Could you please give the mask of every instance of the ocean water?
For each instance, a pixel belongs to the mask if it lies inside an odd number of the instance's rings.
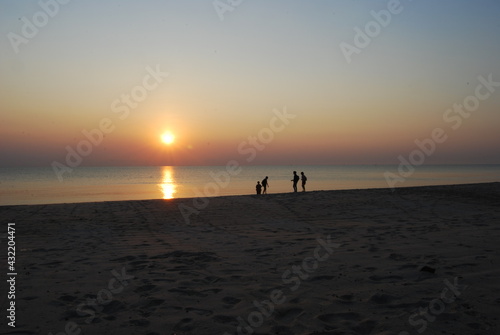
[[[46,204],[126,200],[163,199],[210,196],[254,194],[256,182],[262,180],[265,176],[269,176],[269,184],[268,193],[292,192],[292,173],[295,169],[299,174],[303,170],[308,178],[306,191],[323,190],[382,188],[389,187],[384,175],[387,171],[398,175],[398,167],[386,165],[344,165],[342,166],[242,166],[238,173],[228,174],[225,166],[209,166],[197,167],[175,166],[147,167],[80,167],[64,175],[63,182],[59,181],[52,168],[0,168],[0,205]],[[395,187],[420,186],[488,182],[500,182],[500,165],[434,165],[416,167],[414,173],[398,182]]]

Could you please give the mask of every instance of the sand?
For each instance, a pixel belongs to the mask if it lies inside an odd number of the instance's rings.
[[[6,242],[7,222],[16,222],[16,328],[6,325],[7,305],[5,279],[2,280],[2,319],[0,333],[9,334],[287,334],[500,334],[500,183],[408,188],[393,191],[386,189],[293,193],[209,198],[200,212],[189,215],[189,225],[178,208],[194,208],[193,199],[158,200],[0,207],[2,242]],[[7,262],[6,243],[2,243],[2,270]]]

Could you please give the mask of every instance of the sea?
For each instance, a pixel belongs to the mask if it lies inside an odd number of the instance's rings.
[[[60,180],[51,167],[0,168],[0,206],[111,201],[184,198],[255,194],[255,184],[267,175],[269,183],[268,194],[292,192],[292,181],[293,171],[304,172],[307,177],[306,191],[380,188],[496,182],[500,182],[500,165],[432,165],[413,167],[413,171],[394,165],[322,165],[316,166],[175,166],[119,167],[79,167],[64,173]],[[297,188],[302,191],[300,181]]]

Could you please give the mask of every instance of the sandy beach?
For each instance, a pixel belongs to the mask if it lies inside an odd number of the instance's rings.
[[[2,270],[7,262],[7,223],[15,223],[15,299],[7,299],[7,270],[3,270],[1,334],[167,334],[398,334],[500,334],[500,183],[481,184],[385,189],[334,191],[219,197],[204,199],[181,199],[0,207],[2,227]],[[8,325],[8,304],[15,300],[15,328]]]

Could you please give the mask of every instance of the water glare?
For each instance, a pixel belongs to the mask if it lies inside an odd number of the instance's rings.
[[[165,166],[163,167],[162,168],[162,183],[158,185],[161,191],[162,191],[163,199],[173,199],[176,192],[176,188],[173,176],[174,175],[172,166]]]

